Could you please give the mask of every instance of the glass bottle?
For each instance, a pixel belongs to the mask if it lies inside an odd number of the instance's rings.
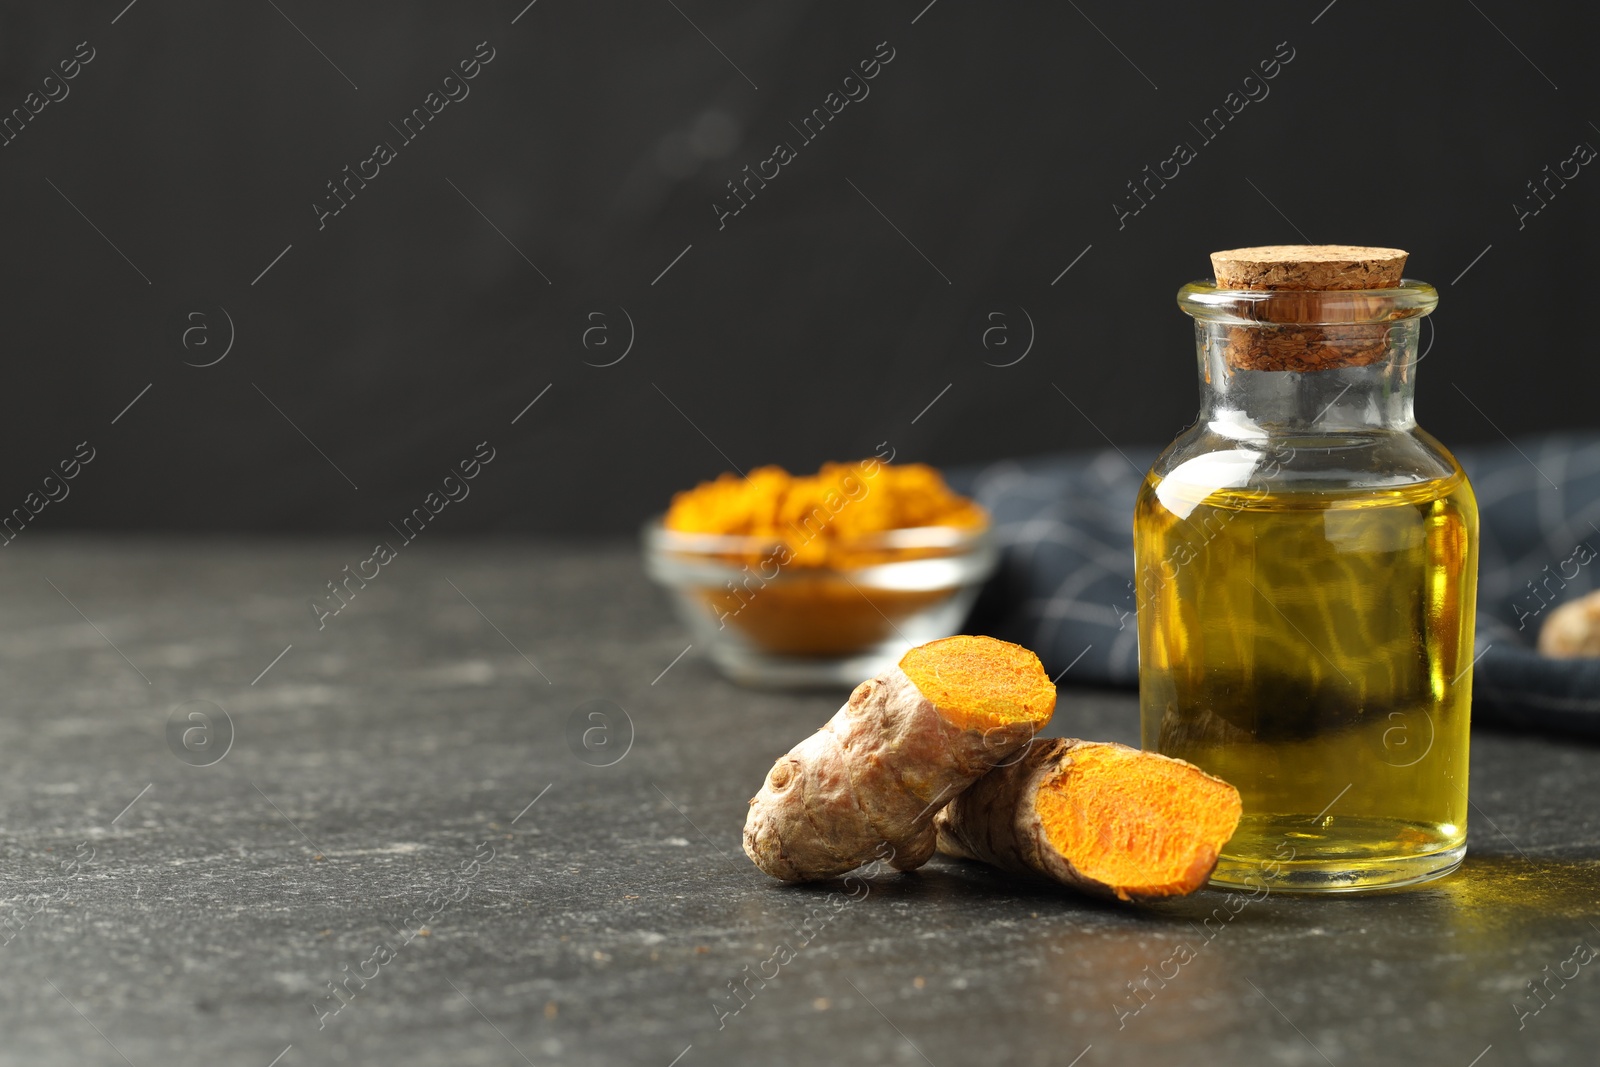
[[[1199,419],[1159,456],[1140,490],[1134,519],[1143,746],[1191,762],[1237,786],[1244,815],[1214,874],[1214,884],[1308,891],[1356,890],[1414,883],[1450,872],[1464,857],[1478,524],[1474,495],[1454,457],[1414,422],[1413,397],[1421,321],[1438,303],[1432,286],[1399,278],[1404,252],[1382,288],[1334,288],[1353,273],[1319,269],[1318,246],[1240,251],[1277,255],[1280,268],[1256,272],[1278,288],[1248,289],[1201,281],[1179,290],[1178,305],[1195,319],[1201,386]]]

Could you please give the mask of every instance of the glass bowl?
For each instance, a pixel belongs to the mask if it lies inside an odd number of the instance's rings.
[[[677,610],[698,645],[726,676],[742,683],[773,686],[852,686],[896,664],[908,648],[957,633],[986,579],[995,571],[999,556],[988,527],[925,527],[898,529],[836,545],[834,554],[851,560],[850,566],[807,566],[794,561],[781,541],[768,537],[690,533],[665,529],[659,515],[642,530],[647,573],[671,591]]]

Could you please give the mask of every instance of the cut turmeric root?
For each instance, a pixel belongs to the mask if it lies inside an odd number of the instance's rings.
[[[788,882],[838,877],[878,856],[900,871],[922,866],[935,852],[934,811],[1027,744],[1051,718],[1057,693],[1036,656],[1026,648],[985,637],[957,636],[913,648],[891,669],[859,686],[830,721],[776,762],[760,792],[752,799],[744,831],[744,851],[762,871]]]
[[[1010,871],[1040,875],[1090,893],[1124,900],[1151,899],[1188,894],[1207,883],[1221,849],[1236,829],[1242,809],[1236,788],[1186,762],[1117,744],[1052,738],[1035,744],[1017,760],[989,772],[937,814],[938,850],[958,858],[975,859]]]

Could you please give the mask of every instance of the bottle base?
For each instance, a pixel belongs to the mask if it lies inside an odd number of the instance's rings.
[[[1360,892],[1411,886],[1447,875],[1459,867],[1467,851],[1463,828],[1391,820],[1357,819],[1329,819],[1318,822],[1296,817],[1246,818],[1222,854],[1209,884],[1219,888],[1259,891],[1264,885],[1269,892],[1320,893]]]

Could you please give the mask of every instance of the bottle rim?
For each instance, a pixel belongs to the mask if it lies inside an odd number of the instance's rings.
[[[1213,279],[1202,279],[1183,286],[1177,293],[1178,306],[1185,313],[1203,322],[1248,326],[1384,324],[1429,315],[1438,305],[1438,292],[1431,284],[1413,279],[1403,279],[1398,287],[1366,290],[1232,290],[1219,288]]]

